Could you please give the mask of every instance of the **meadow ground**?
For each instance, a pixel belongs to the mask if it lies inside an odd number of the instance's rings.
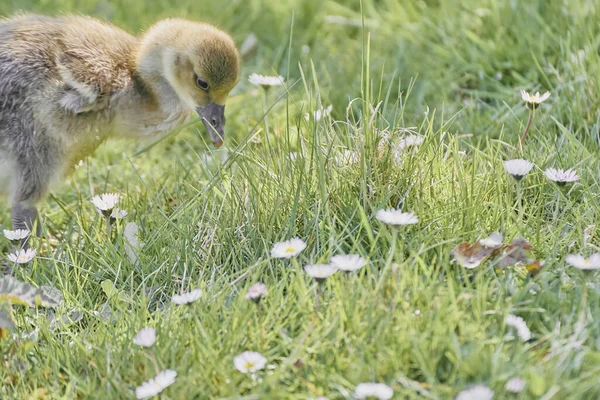
[[[63,305],[53,310],[13,307],[16,327],[0,340],[0,399],[134,399],[136,387],[167,368],[177,372],[176,381],[160,394],[162,399],[313,399],[352,399],[360,382],[382,382],[394,389],[394,399],[448,399],[477,383],[492,389],[496,399],[600,399],[600,274],[576,269],[565,262],[567,254],[591,255],[600,243],[593,227],[599,219],[600,69],[600,4],[595,0],[367,0],[359,1],[303,0],[134,0],[0,0],[0,16],[21,10],[45,13],[73,12],[105,18],[135,33],[162,17],[177,16],[211,21],[231,32],[239,45],[253,32],[259,45],[243,62],[243,72],[227,106],[227,142],[222,150],[213,151],[200,124],[137,155],[147,143],[109,142],[79,168],[62,189],[51,196],[43,208],[45,236],[34,243],[39,255],[30,263],[15,268],[15,277],[34,286],[51,285],[64,295]],[[506,268],[489,258],[471,270],[452,260],[451,252],[460,242],[473,242],[502,231],[506,243],[522,236],[534,247],[527,255],[545,263],[534,277],[523,260]],[[302,269],[304,264],[327,263],[334,254],[357,253],[370,261],[356,273],[337,273],[318,286]],[[109,240],[104,221],[90,201],[93,194],[120,193],[119,206],[129,214],[116,224]],[[530,114],[519,89],[552,93],[537,110],[522,149],[517,143]],[[268,133],[263,119],[265,91],[247,81],[249,74],[283,74],[286,85],[268,90]],[[418,216],[418,224],[393,228],[375,219],[377,211],[388,207],[409,211]],[[235,369],[233,358],[246,350],[260,352],[268,364],[259,372],[244,374]],[[305,240],[307,248],[291,260],[270,257],[274,243],[295,237]],[[502,161],[522,157],[536,165],[519,183],[505,172]],[[561,187],[544,176],[546,167],[575,169],[581,180]],[[124,226],[133,221],[139,228],[138,264],[124,245]],[[132,343],[136,333],[145,326],[156,328],[157,342],[148,349]],[[257,305],[244,298],[250,285],[262,280],[270,293]],[[203,297],[186,307],[172,304],[172,295],[200,288]],[[526,385],[520,394],[510,394],[504,386],[512,378],[521,378]],[[521,316],[532,334],[506,325],[508,315]],[[422,145],[399,150],[408,135],[421,135]],[[318,120],[304,116],[331,104],[331,114]],[[3,208],[2,224],[9,227],[8,209]],[[460,249],[482,254],[481,245]],[[2,239],[3,253],[12,251],[8,240]]]

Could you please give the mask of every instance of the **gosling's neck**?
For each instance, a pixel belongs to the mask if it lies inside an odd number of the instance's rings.
[[[156,46],[145,50],[145,55],[137,57],[136,64],[139,77],[154,99],[162,110],[169,114],[176,112],[181,111],[182,107],[181,100],[169,82],[164,73],[165,50]]]
[[[149,137],[166,133],[183,123],[190,115],[190,111],[183,106],[179,97],[164,75],[163,70],[163,53],[158,49],[151,49],[151,51],[146,51],[143,57],[137,57],[135,64],[136,68],[132,73],[133,84],[128,92],[120,99],[115,110],[116,115],[114,128],[118,136],[127,137]]]

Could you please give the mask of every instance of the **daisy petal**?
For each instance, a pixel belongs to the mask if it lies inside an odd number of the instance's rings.
[[[4,229],[6,230],[3,230],[4,235],[8,240],[12,241],[16,241],[25,239],[29,236],[31,232],[30,231],[26,229],[8,230]]]
[[[583,270],[593,270],[600,269],[600,253],[594,253],[588,258],[586,258],[581,255],[576,255],[572,254],[567,256],[565,260],[568,264],[578,269]]]
[[[525,321],[520,317],[511,314],[506,317],[505,320],[506,325],[512,327],[516,330],[519,337],[521,341],[526,342],[531,339],[531,333]]]
[[[26,250],[22,249],[15,252],[16,253],[8,254],[7,257],[11,262],[19,264],[25,264],[30,262],[35,257],[37,253],[36,250],[30,248]]]
[[[521,179],[530,172],[534,165],[534,164],[526,160],[522,159],[515,159],[513,160],[508,160],[504,162],[504,167],[507,173],[519,181]]]
[[[156,333],[154,329],[150,327],[147,327],[142,329],[138,332],[133,340],[134,344],[144,347],[151,347],[155,343],[156,339]]]
[[[156,377],[145,382],[143,384],[136,388],[136,395],[137,399],[146,399],[157,395],[163,391],[166,388],[174,383],[177,375],[176,371],[171,370],[167,369],[167,370],[160,372]]]
[[[388,400],[392,398],[394,393],[392,388],[385,384],[381,383],[362,383],[357,385],[355,389],[354,396],[358,399],[362,400],[363,399],[374,398],[380,400]]]
[[[455,400],[492,400],[494,395],[494,391],[493,391],[484,385],[479,384],[470,387],[462,391],[456,396]]]
[[[335,266],[327,264],[313,264],[311,265],[306,265],[304,268],[305,271],[309,276],[318,280],[324,279],[336,273],[338,269]]]
[[[264,368],[266,364],[267,360],[263,355],[257,352],[246,351],[240,354],[234,358],[234,365],[237,370],[243,373],[253,373],[258,371]]]
[[[186,305],[192,303],[196,301],[202,297],[202,291],[199,289],[193,289],[195,290],[178,295],[173,295],[172,300],[172,302],[176,304],[177,305]]]
[[[330,261],[333,266],[340,270],[345,271],[354,271],[358,270],[362,268],[368,264],[368,260],[356,254],[352,254],[350,255],[337,255],[332,257]]]
[[[261,86],[265,88],[273,86],[282,86],[284,82],[284,78],[281,76],[266,76],[254,73],[249,76],[249,82],[256,85]]]
[[[391,209],[385,210],[379,210],[376,215],[376,219],[387,224],[396,226],[418,224],[418,217],[412,213],[408,212],[403,212],[399,210]]]
[[[287,241],[275,243],[271,251],[271,257],[278,258],[291,258],[299,254],[307,247],[306,243],[302,240],[298,238],[293,238]]]

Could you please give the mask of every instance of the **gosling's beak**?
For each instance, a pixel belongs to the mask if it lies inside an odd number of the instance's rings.
[[[225,117],[224,115],[225,105],[219,105],[213,102],[203,107],[196,108],[196,111],[202,119],[204,125],[208,131],[215,147],[219,147],[222,146],[224,138],[224,133]]]

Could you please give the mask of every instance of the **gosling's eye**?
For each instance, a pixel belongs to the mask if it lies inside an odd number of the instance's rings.
[[[201,89],[205,91],[206,91],[210,88],[209,87],[208,83],[199,77],[196,76],[196,85]]]

